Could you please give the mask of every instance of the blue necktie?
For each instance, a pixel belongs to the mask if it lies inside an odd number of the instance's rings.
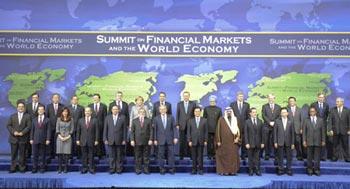
[[[164,116],[162,116],[162,121],[164,129],[166,129],[166,117]]]

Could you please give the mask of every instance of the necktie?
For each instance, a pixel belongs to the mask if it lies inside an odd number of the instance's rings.
[[[314,127],[316,126],[316,122],[315,117],[312,117],[312,123]]]
[[[39,116],[39,125],[40,129],[42,126],[43,120],[42,116]]]
[[[340,108],[338,108],[338,113],[339,117],[341,117],[342,111],[342,109]]]
[[[22,113],[19,113],[18,117],[19,121],[19,126],[21,123],[22,117]]]
[[[117,118],[117,116],[113,116],[114,126],[116,126]]]
[[[90,125],[90,118],[88,116],[86,119],[86,128],[88,129]]]
[[[274,105],[272,104],[270,104],[270,107],[273,114],[274,111]]]
[[[162,121],[164,129],[166,128],[166,119],[165,115],[162,115]]]
[[[284,117],[283,122],[284,129],[286,132],[287,121]]]
[[[35,112],[37,108],[37,103],[34,103],[33,106],[33,111]]]
[[[295,107],[292,107],[292,114],[294,118],[295,115]]]
[[[239,107],[238,105],[239,109],[239,113],[242,114],[242,104],[243,103],[239,102]]]
[[[257,126],[256,118],[253,118],[253,125],[256,126]]]
[[[73,105],[73,110],[76,111],[77,106],[75,105]]]
[[[98,113],[99,109],[99,108],[98,104],[95,104],[95,112]]]
[[[55,115],[57,115],[58,105],[56,104],[54,104],[54,107]]]
[[[198,129],[199,125],[200,120],[197,116],[196,121],[196,125]]]
[[[120,111],[121,109],[120,103],[121,105],[120,101],[117,101],[117,105],[119,109]]]
[[[144,125],[144,121],[142,117],[141,116],[140,121],[141,127],[145,126]]]
[[[187,115],[188,109],[188,102],[185,102],[185,112]]]

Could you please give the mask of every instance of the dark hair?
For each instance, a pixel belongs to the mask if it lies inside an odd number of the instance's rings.
[[[254,110],[258,110],[254,107],[250,108],[250,113]]]
[[[316,108],[312,106],[311,106],[308,111],[309,113],[311,109],[314,109],[317,114],[317,108]]]
[[[296,102],[296,97],[295,97],[292,96],[288,98],[288,102],[290,99],[294,99]]]
[[[31,94],[31,97],[35,96],[35,95],[39,97],[39,94],[36,92],[35,92]]]
[[[286,107],[282,107],[280,111],[281,113],[284,109],[285,110],[288,112],[288,109]]]
[[[100,97],[101,99],[100,94],[96,93],[92,96],[97,96],[100,100]]]
[[[18,101],[17,99],[16,105],[17,103],[17,108],[19,104],[23,104],[25,107],[25,100],[23,99],[19,99]]]
[[[192,110],[195,111],[196,109],[200,109],[198,110],[202,111],[202,108],[198,106],[197,106]]]
[[[62,121],[68,122],[71,121],[71,115],[70,111],[68,107],[64,107],[62,110],[62,111],[60,118],[61,122]],[[67,116],[67,120],[65,121],[64,118],[63,113],[66,109],[68,113]]]
[[[43,107],[45,111],[45,106],[40,104],[40,106],[39,104],[37,109],[40,109],[38,108]]]
[[[166,96],[166,93],[162,91],[158,94],[161,95],[162,94]]]
[[[74,95],[70,98],[73,99],[75,97],[79,98],[78,97],[77,95]]]
[[[60,97],[60,94],[56,93],[54,93],[53,92],[52,97],[56,95],[59,97]]]

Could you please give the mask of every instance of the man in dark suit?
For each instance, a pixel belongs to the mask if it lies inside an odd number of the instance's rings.
[[[245,146],[248,152],[249,174],[251,177],[253,174],[255,170],[256,175],[261,176],[260,165],[260,152],[264,147],[264,132],[263,134],[264,125],[262,121],[257,117],[257,112],[256,108],[251,108],[250,111],[250,118],[246,120],[244,128],[245,130],[245,139],[246,143]]]
[[[208,158],[210,159],[214,159],[215,155],[215,135],[216,129],[218,122],[219,119],[222,115],[222,111],[220,107],[216,106],[216,96],[212,95],[209,97],[209,101],[210,105],[204,108],[204,110],[203,117],[207,119],[208,125],[208,143],[207,148]]]
[[[274,146],[277,150],[278,154],[278,170],[277,174],[280,175],[284,174],[283,161],[285,156],[287,160],[287,174],[291,176],[293,175],[291,167],[292,161],[292,151],[295,147],[294,142],[295,144],[295,130],[293,125],[293,121],[288,117],[288,112],[287,108],[281,108],[281,118],[277,119],[274,128]]]
[[[31,120],[33,121],[33,119],[37,117],[38,113],[38,107],[43,104],[39,102],[39,94],[35,92],[31,96],[32,101],[31,102],[26,104],[26,108],[25,112],[31,116]],[[26,157],[29,158],[31,157],[32,148],[31,148],[32,146],[29,141],[28,141],[26,149]]]
[[[324,127],[327,127],[327,124],[329,112],[329,105],[326,101],[325,96],[325,94],[321,92],[322,93],[318,93],[317,97],[317,101],[311,104],[310,107],[314,107],[315,108],[317,112],[317,116],[321,118],[324,122]],[[326,137],[326,146],[322,147],[321,148],[321,160],[324,161],[328,158],[328,159],[332,159],[333,157],[333,141],[331,136],[326,135],[327,129],[324,130]]]
[[[45,172],[46,166],[46,149],[50,142],[51,136],[50,124],[50,120],[46,117],[45,116],[45,108],[42,104],[37,107],[38,112],[38,116],[33,119],[32,121],[32,125],[30,135],[30,144],[33,145],[33,164],[32,173],[37,173],[38,169],[39,161],[39,157],[40,159],[40,173],[41,173]]]
[[[112,114],[109,114],[106,118],[104,123],[103,138],[105,144],[108,145],[109,149],[109,156],[110,174],[114,174],[116,172],[119,174],[121,174],[123,168],[123,164],[122,153],[123,152],[127,137],[127,125],[126,121],[125,116],[119,113],[119,107],[116,105],[112,107]]]
[[[245,146],[244,128],[245,122],[249,117],[250,106],[249,103],[245,102],[244,99],[244,95],[242,91],[238,91],[236,97],[236,101],[231,103],[230,106],[233,110],[234,113],[237,118],[239,129],[241,133],[240,133],[242,145],[241,146],[241,159],[243,160],[246,158],[247,154]]]
[[[132,120],[131,131],[130,139],[131,141],[131,146],[133,146],[135,150],[135,158],[136,162],[135,165],[135,171],[137,175],[141,174],[142,166],[143,164],[143,170],[144,174],[150,174],[149,167],[149,155],[150,147],[153,143],[153,132],[152,123],[151,119],[150,119],[145,116],[146,114],[145,109],[141,108],[138,111],[139,117]]]
[[[71,97],[71,103],[68,107],[68,108],[71,113],[74,123],[74,131],[72,136],[72,140],[75,141],[76,141],[77,129],[78,123],[80,119],[84,117],[84,107],[80,105],[79,104],[79,100],[77,96],[75,95]],[[72,147],[72,155],[75,156],[79,159],[81,158],[81,151],[79,146],[77,146],[75,142],[73,142]]]
[[[82,153],[82,167],[83,165],[81,172],[83,174],[87,173],[89,166],[89,172],[92,174],[96,173],[95,172],[94,161],[94,147],[98,145],[99,133],[98,122],[96,118],[92,117],[92,111],[90,107],[86,107],[85,110],[85,117],[81,118],[78,123],[77,132],[77,139],[76,143],[81,147]]]
[[[165,171],[164,165],[166,160],[165,157],[167,156],[168,163],[169,167],[169,172],[172,174],[176,173],[175,172],[175,164],[174,149],[174,145],[177,144],[178,140],[178,130],[175,125],[175,121],[174,117],[170,114],[167,114],[167,106],[165,105],[160,105],[159,109],[160,113],[160,114],[156,116],[153,120],[154,130],[154,145],[159,147],[158,148],[158,162],[160,170],[160,174],[165,174],[166,169]]]
[[[122,100],[123,99],[123,95],[122,91],[117,91],[116,94],[115,100],[111,103],[109,105],[109,114],[113,113],[112,112],[112,109],[114,105],[117,105],[119,108],[119,113],[120,115],[124,115],[126,120],[127,125],[129,128],[129,122],[130,118],[129,109],[128,103]],[[124,147],[123,152],[122,150],[122,155],[123,159],[125,158],[125,154],[128,155],[132,155],[133,153],[133,149],[128,142]],[[126,143],[128,140],[127,138],[127,140]],[[129,129],[128,127],[127,129]]]
[[[187,124],[189,119],[194,117],[193,116],[194,108],[196,107],[196,103],[194,101],[190,101],[190,94],[188,91],[184,91],[186,92],[183,92],[183,101],[180,101],[177,105],[177,109],[176,118],[177,124],[176,124],[180,131],[180,136],[179,140],[180,144],[180,150],[179,155],[181,160],[189,155],[189,151],[188,146],[186,141],[187,139],[186,134]]]
[[[208,136],[208,128],[207,119],[200,117],[201,115],[201,108],[199,107],[195,107],[194,109],[194,113],[195,117],[188,120],[187,131],[187,138],[188,144],[191,149],[192,161],[192,170],[191,174],[197,174],[203,175],[203,152],[204,146],[207,146]]]
[[[107,107],[103,102],[102,104],[100,94],[94,94],[93,97],[93,103],[87,106],[91,108],[93,112],[92,115],[96,119],[98,123],[99,135],[98,142],[99,142],[96,150],[96,154],[99,158],[100,160],[106,154],[103,139],[103,133],[104,121],[107,114]]]
[[[26,170],[25,152],[26,148],[26,143],[28,140],[31,127],[31,119],[30,115],[25,113],[25,105],[23,101],[19,100],[17,103],[17,113],[12,114],[9,119],[7,124],[7,128],[9,132],[9,142],[11,146],[11,164],[9,172],[12,173],[16,172],[17,163],[17,159],[18,159],[19,167],[20,172],[24,173]]]
[[[264,141],[265,147],[265,160],[269,160],[270,155],[272,150],[273,151],[275,152],[275,162],[276,160],[276,153],[273,147],[273,143],[274,139],[273,138],[274,134],[273,133],[273,129],[275,125],[275,121],[280,117],[281,107],[280,105],[276,104],[275,103],[275,97],[273,94],[269,94],[268,97],[268,103],[262,106],[262,117],[264,121],[265,127],[264,131],[265,135],[265,143]]]
[[[296,98],[294,97],[289,97],[288,102],[288,107],[287,107],[289,114],[290,119],[293,120],[295,132],[295,140],[296,156],[299,161],[302,161],[304,156],[304,152],[302,142],[302,126],[303,118],[301,109],[296,105]]]
[[[344,99],[338,97],[336,100],[336,107],[332,108],[330,111],[329,115],[328,128],[327,128],[330,134],[330,136],[333,136],[333,156],[332,161],[337,161],[339,157],[339,152],[337,153],[336,149],[340,143],[343,151],[344,160],[347,162],[350,162],[349,151],[349,146],[350,124],[350,112],[348,108],[344,106]]]
[[[164,92],[160,92],[159,95],[159,101],[155,102],[153,105],[152,117],[155,117],[159,115],[160,113],[159,108],[161,105],[165,105],[167,109],[167,114],[172,114],[172,108],[170,103],[168,102],[166,102],[166,93]]]
[[[315,175],[320,176],[320,164],[321,146],[325,146],[325,139],[326,141],[325,130],[324,122],[321,117],[317,117],[317,111],[315,107],[311,107],[310,109],[309,107],[309,115],[311,116],[304,120],[303,125],[303,145],[307,150],[307,172],[310,176],[314,173]]]
[[[56,93],[55,92],[52,96],[52,103],[48,104],[46,108],[46,117],[50,119],[51,133],[50,146],[48,152],[50,155],[50,159],[52,159],[55,157],[56,151],[56,126],[57,118],[61,117],[61,114],[64,107],[64,105],[60,103],[60,95]]]

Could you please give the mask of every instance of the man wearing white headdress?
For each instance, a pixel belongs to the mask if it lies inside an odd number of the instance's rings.
[[[239,170],[240,166],[239,150],[240,140],[240,132],[236,116],[235,116],[231,107],[227,107],[224,112],[224,116],[219,119],[215,137],[216,143],[216,169],[218,174],[223,175],[236,175]]]

